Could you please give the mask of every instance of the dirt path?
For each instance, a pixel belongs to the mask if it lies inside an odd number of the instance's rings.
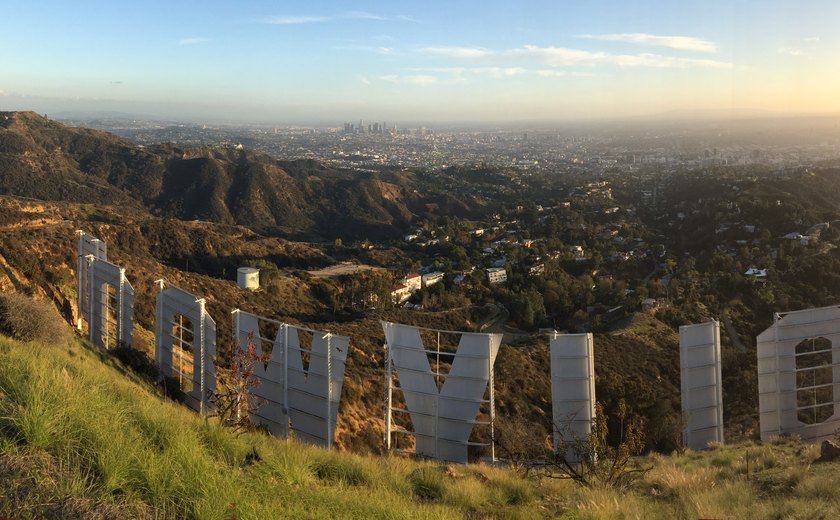
[[[328,278],[368,271],[376,268],[372,266],[364,264],[340,263],[323,269],[307,271],[309,275],[315,278]]]
[[[506,344],[515,344],[526,340],[531,336],[528,333],[505,325],[510,315],[509,311],[504,306],[497,304],[489,304],[496,308],[488,319],[480,328],[480,332],[491,333],[503,333],[503,338],[502,342]]]

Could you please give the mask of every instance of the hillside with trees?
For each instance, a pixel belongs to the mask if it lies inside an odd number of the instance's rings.
[[[222,339],[230,337],[229,311],[235,308],[351,337],[352,345],[337,434],[338,446],[360,452],[382,450],[382,319],[452,330],[501,332],[507,335],[496,365],[499,421],[527,420],[532,444],[546,444],[551,429],[546,329],[595,333],[596,392],[608,416],[614,417],[622,401],[645,418],[645,449],[666,451],[679,447],[680,415],[677,327],[714,318],[722,322],[725,418],[727,439],[753,439],[757,431],[755,336],[771,323],[773,312],[837,303],[840,236],[837,232],[839,171],[833,164],[811,169],[718,168],[702,171],[607,172],[595,180],[579,172],[529,175],[517,170],[457,167],[439,171],[341,171],[315,161],[278,161],[234,147],[194,150],[168,145],[141,148],[108,134],[64,127],[34,114],[12,113],[0,116],[0,184],[10,195],[0,196],[0,287],[46,296],[70,323],[75,313],[75,230],[81,229],[107,241],[112,260],[125,267],[136,292],[136,348],[152,358],[155,279],[164,278],[206,299]],[[422,270],[444,273],[441,283],[416,291],[406,307],[393,303],[390,290],[403,276]],[[232,279],[243,264],[261,269],[261,292],[239,291]],[[346,264],[360,267],[356,273],[329,277],[314,276],[317,269]],[[495,265],[505,269],[506,283],[490,284],[483,271]],[[767,274],[759,278],[746,274],[751,267]]]
[[[191,148],[165,144],[143,148],[107,133],[88,129],[70,128],[30,112],[0,112],[0,193],[48,200],[87,203],[113,202],[142,207],[158,215],[186,220],[205,220],[225,224],[239,224],[263,233],[293,237],[355,238],[399,236],[416,217],[440,214],[444,211],[464,215],[480,211],[482,207],[469,197],[460,197],[417,183],[411,172],[361,172],[331,169],[313,161],[280,162],[237,146],[205,148]]]

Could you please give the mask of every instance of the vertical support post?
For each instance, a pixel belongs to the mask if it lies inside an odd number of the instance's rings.
[[[551,429],[552,439],[552,451],[557,453],[559,444],[560,432],[558,426],[556,423],[554,408],[554,384],[553,380],[554,376],[554,366],[550,366],[550,380],[552,387],[551,391],[552,393],[552,419],[551,423],[552,425]],[[558,334],[557,330],[554,330],[549,333],[549,359],[551,365],[551,345],[557,338]]]
[[[92,264],[95,259],[94,255],[88,255],[84,258],[86,263],[85,270],[87,272],[88,290],[88,304],[89,308],[88,313],[88,337],[90,342],[95,344],[94,339],[94,329],[101,327],[101,322],[98,326],[94,326],[94,302],[95,298],[93,297],[94,291],[94,278],[91,274],[91,268]]]
[[[288,361],[289,345],[289,324],[285,323],[283,325],[284,332],[283,355],[283,369],[284,373],[283,382],[283,412],[285,415],[285,423],[284,427],[286,440],[288,441],[289,437],[289,431],[290,417],[288,397],[289,359]]]
[[[716,386],[716,394],[717,404],[716,408],[718,429],[717,436],[720,442],[724,442],[724,433],[722,387],[723,386],[721,369],[722,363],[720,348],[720,324],[718,320],[713,320],[715,324],[715,333],[714,337],[715,345],[714,354]]]
[[[128,342],[123,340],[124,322],[123,306],[124,298],[124,290],[126,281],[125,270],[124,268],[120,268],[120,277],[118,293],[119,297],[117,304],[118,308],[117,312],[118,320],[116,335],[117,347],[119,347],[122,340],[126,347]]]
[[[77,251],[76,279],[77,301],[77,316],[76,325],[77,331],[82,332],[82,312],[83,300],[82,296],[84,291],[82,274],[84,270],[82,255],[82,239],[85,234],[83,231],[77,229],[76,234],[78,236]]]
[[[391,433],[392,411],[392,371],[391,350],[388,344],[387,335],[384,347],[385,368],[386,380],[385,409],[385,440],[386,452],[390,454],[391,448]]]
[[[199,327],[200,333],[199,337],[200,353],[200,359],[199,363],[200,373],[200,416],[204,418],[206,411],[205,378],[205,318],[205,300],[202,298],[197,300],[199,307],[199,311],[200,323]],[[192,338],[195,338],[194,333]]]
[[[239,350],[237,347],[241,348],[240,339],[240,309],[235,309],[232,313],[234,316],[234,329],[232,333],[233,341],[231,351],[233,353],[234,357],[238,355]],[[236,418],[238,422],[241,418],[241,399],[240,392],[236,392],[236,397],[237,401],[236,406]],[[235,358],[230,360],[231,363],[236,362]],[[239,381],[234,382],[238,385]]]
[[[332,420],[332,368],[331,364],[332,360],[331,353],[331,338],[332,334],[327,333],[325,337],[327,341],[327,353],[326,366],[327,378],[326,376],[327,386],[326,413],[326,432],[327,436],[326,440],[327,444],[326,449],[330,451],[333,443]]]
[[[596,406],[595,385],[594,376],[595,372],[594,367],[594,337],[590,332],[586,337],[586,343],[588,363],[588,370],[587,377],[589,401],[589,405],[591,420],[593,425],[597,417],[596,414]],[[594,452],[594,446],[592,454],[593,460],[597,460],[597,452]],[[592,430],[590,426],[590,433]]]
[[[183,347],[184,343],[183,338],[183,315],[179,314],[178,335],[178,368],[177,366],[179,385],[179,390],[183,391],[183,355],[184,351]],[[195,328],[193,331],[193,338],[195,338]],[[195,361],[195,355],[194,358]]]
[[[156,362],[159,369],[161,369],[161,377],[166,376],[163,372],[163,312],[163,308],[162,293],[166,284],[163,279],[160,279],[155,282],[158,287],[158,294],[156,300],[156,342]]]
[[[438,393],[441,387],[439,367],[440,367],[440,331],[437,331],[436,336],[437,337],[436,356],[435,379],[437,390],[438,388]]]
[[[781,379],[780,376],[779,341],[778,331],[779,327],[775,325],[774,330],[774,343],[775,365],[776,390],[774,400],[775,398],[775,403],[777,419],[777,435],[781,435],[782,431],[781,399],[779,397],[782,390],[780,384]],[[774,313],[774,324],[777,325],[781,318],[780,313]]]
[[[492,341],[488,336],[488,360],[489,392],[490,437],[490,446],[491,462],[495,463],[495,434],[494,427],[495,414],[494,393],[494,376],[492,358]]]
[[[439,448],[439,414],[440,394],[440,390],[436,385],[439,384],[440,374],[440,364],[439,360],[440,354],[440,333],[438,330],[437,335],[436,360],[435,375],[436,386],[435,390],[436,391],[435,398],[435,429],[434,433],[435,445],[435,458],[439,460],[440,459]]]

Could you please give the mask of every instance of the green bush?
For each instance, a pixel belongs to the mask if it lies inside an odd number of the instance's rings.
[[[316,475],[320,480],[328,482],[341,482],[349,485],[356,486],[367,484],[369,479],[362,465],[349,458],[330,456],[316,461],[314,465],[314,471]]]
[[[421,467],[412,472],[409,477],[414,494],[419,498],[426,500],[439,500],[443,496],[445,485],[443,475],[439,468],[431,467]]]
[[[510,505],[520,505],[528,503],[534,500],[535,496],[533,491],[526,481],[520,480],[511,480],[504,482],[501,486],[503,490],[506,503]]]

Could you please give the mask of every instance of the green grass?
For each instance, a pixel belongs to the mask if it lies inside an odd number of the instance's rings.
[[[180,405],[164,400],[116,361],[76,341],[52,347],[0,338],[0,517],[31,518],[465,518],[522,518],[549,517],[570,519],[613,518],[840,518],[840,492],[835,485],[840,463],[816,463],[819,447],[788,439],[719,446],[705,453],[689,452],[672,456],[650,456],[653,468],[632,490],[587,489],[570,482],[480,465],[450,465],[391,457],[368,457],[320,449],[255,433],[235,436],[211,420],[203,420]],[[256,450],[258,461],[247,456]]]
[[[127,375],[123,366],[75,340],[58,348],[0,338],[0,517],[13,512],[15,517],[68,516],[123,518],[153,517],[174,518],[461,518],[468,512],[488,517],[496,516],[494,509],[511,503],[509,496],[495,503],[482,494],[480,499],[463,498],[475,494],[475,479],[470,478],[460,493],[461,482],[446,476],[440,464],[415,462],[395,457],[368,457],[332,452],[255,433],[235,436],[211,420],[203,420],[182,406],[159,398],[154,389]],[[434,496],[417,497],[416,473],[438,476]],[[256,450],[261,459],[256,462],[246,461],[246,456]],[[445,499],[460,494],[460,500]]]

